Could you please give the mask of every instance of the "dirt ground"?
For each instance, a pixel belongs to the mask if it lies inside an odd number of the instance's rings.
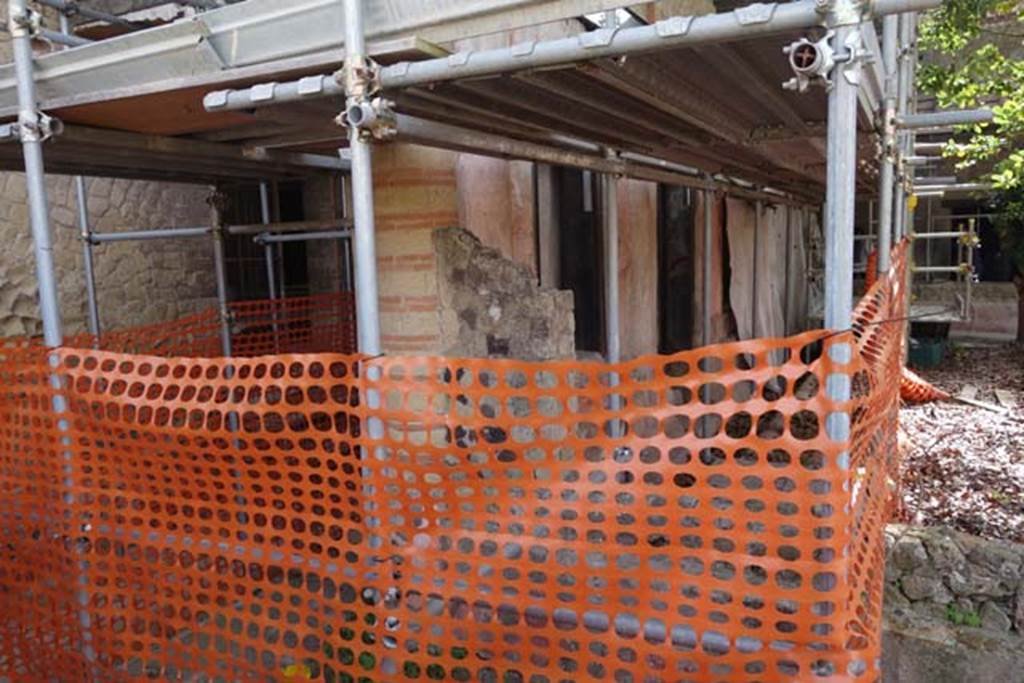
[[[901,412],[901,446],[904,452],[902,490],[905,521],[916,524],[949,526],[965,532],[990,538],[1024,542],[1024,346],[1001,346],[959,347],[952,349],[941,367],[917,373],[956,396],[967,383],[978,387],[977,400],[996,405],[995,389],[1009,390],[1018,405],[1004,414],[950,401],[919,406],[905,406]]]

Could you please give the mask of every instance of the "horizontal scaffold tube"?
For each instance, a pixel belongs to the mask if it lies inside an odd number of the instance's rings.
[[[965,237],[971,234],[970,232],[962,231],[946,231],[942,232],[931,232],[915,233],[912,238],[916,240],[931,239],[949,239]]]
[[[246,224],[225,226],[223,230],[232,235],[254,235],[280,233],[312,232],[347,228],[351,226],[351,221],[334,219],[334,220]],[[187,227],[185,228],[167,228],[148,230],[136,230],[105,233],[92,233],[89,240],[95,243],[202,237],[211,234],[211,227]]]
[[[799,0],[795,2],[748,5],[732,11],[698,16],[677,16],[644,26],[598,30],[556,40],[528,42],[506,48],[459,52],[444,58],[399,63],[381,68],[380,83],[385,90],[469,77],[478,77],[672,48],[699,45],[813,28],[825,24],[824,7],[816,0]],[[208,93],[204,99],[205,109],[213,111],[246,109],[290,101],[344,95],[344,90],[332,75],[319,75],[284,83],[267,83],[240,90],[225,90]],[[941,5],[941,0],[874,0],[871,9],[876,16],[930,9]]]
[[[351,220],[331,219],[333,220],[307,221],[274,222],[239,225],[231,225],[224,227],[227,233],[233,235],[255,235],[277,233],[315,232],[329,230],[338,230],[351,227]]]
[[[178,228],[150,230],[127,231],[108,233],[92,233],[89,240],[95,243],[107,243],[127,241],[136,241],[166,239],[193,238],[208,235],[213,231],[210,227],[191,227],[187,228]]]
[[[265,234],[261,234],[254,237],[254,241],[262,244],[321,240],[350,238],[352,234],[352,230],[330,230],[332,231],[288,233],[279,235]]]
[[[974,109],[970,110],[959,110],[905,115],[897,117],[895,123],[898,128],[909,130],[983,123],[991,122],[994,118],[994,112],[990,109]]]
[[[993,189],[992,185],[985,183],[961,183],[957,184],[919,184],[914,187],[915,194],[921,195],[922,193],[937,192],[942,192],[946,193],[955,192],[987,192]]]

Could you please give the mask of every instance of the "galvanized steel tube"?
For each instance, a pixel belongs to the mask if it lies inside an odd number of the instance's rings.
[[[461,52],[443,58],[394,64],[383,68],[380,73],[382,88],[391,89],[470,77],[478,77],[691,45],[698,45],[812,28],[823,25],[823,15],[816,0],[799,0],[794,2],[750,5],[733,11],[696,16],[671,17],[653,24],[636,27],[603,29],[556,40],[523,43],[507,48]],[[317,75],[286,83],[267,83],[241,90],[226,90],[211,92],[204,98],[204,106],[209,110],[247,109],[282,102],[343,95],[343,87],[330,75]],[[871,8],[875,16],[933,8],[941,5],[941,0],[875,0]],[[350,40],[351,22],[346,22],[346,51],[352,54],[366,54],[361,40],[355,50]]]
[[[269,298],[273,300],[277,299],[276,282],[274,264],[274,248],[270,243],[264,242],[264,253],[266,270],[268,281],[268,286]],[[261,218],[263,224],[268,226],[271,222],[268,183],[262,181],[259,186]]]
[[[254,239],[259,243],[267,245],[277,243],[281,243],[305,241],[330,240],[347,238],[352,235],[352,230],[340,230],[313,232],[295,233],[288,233],[279,235],[267,234],[258,235]]]
[[[129,231],[110,233],[91,233],[90,239],[92,243],[96,244],[116,242],[188,238],[202,237],[211,234],[212,228],[208,227],[187,227],[181,228]]]
[[[26,0],[8,0],[9,30],[12,37],[14,65],[19,109],[18,118],[24,159],[26,187],[38,282],[40,312],[42,321],[44,342],[49,348],[62,345],[63,338],[53,254],[52,239],[49,222],[42,145],[33,68],[33,55]]]
[[[616,175],[602,174],[602,234],[604,246],[604,276],[606,339],[606,358],[609,363],[618,363],[621,359],[619,288],[619,233],[617,183]]]
[[[213,228],[210,232],[213,238],[212,243],[219,317],[220,323],[221,349],[224,357],[232,357],[232,341],[230,311],[228,304],[227,281],[224,245],[224,231],[221,222],[221,215],[214,199],[211,213]]]
[[[827,141],[827,179],[825,233],[825,327],[831,329],[847,329],[851,323],[853,295],[853,264],[855,193],[856,189],[857,113],[858,91],[855,76],[861,65],[855,61],[836,68],[833,75],[833,87],[829,94]],[[844,47],[857,26],[836,29],[835,44]]]
[[[460,52],[444,58],[395,64],[381,69],[381,83],[385,89],[396,88],[552,66],[659,49],[711,43],[821,26],[823,17],[815,0],[800,0],[795,2],[745,6],[730,12],[715,13],[692,17],[675,17],[640,27],[602,29],[557,40],[523,43],[506,48]],[[931,8],[941,5],[941,0],[875,0],[872,9],[877,14]]]
[[[894,156],[896,152],[896,138],[894,120],[896,113],[897,91],[897,67],[899,18],[895,15],[887,15],[883,21],[882,51],[883,55],[883,69],[885,73],[883,119],[883,144],[879,183],[879,217],[877,250],[878,254],[877,271],[880,276],[888,272],[891,266],[891,261],[894,188]]]
[[[712,243],[713,227],[714,191],[706,189],[703,193],[703,214],[702,285],[702,319],[702,345],[707,346],[712,343],[711,328],[711,309],[712,305],[711,282],[713,275],[712,262],[713,250]]]
[[[995,113],[990,109],[981,109],[946,111],[916,114],[905,114],[896,118],[896,127],[905,130],[914,130],[927,128],[986,123],[993,121]]]
[[[832,88],[829,93],[827,131],[827,180],[825,214],[825,282],[824,325],[827,329],[844,330],[852,325],[856,177],[858,96],[861,62],[856,59],[836,66],[832,73]],[[828,358],[841,366],[826,377],[825,390],[829,399],[840,403],[850,400],[852,384],[850,373],[841,367],[852,359],[853,350],[851,342],[843,341],[827,347]],[[851,431],[851,415],[847,409],[838,409],[825,416],[825,432],[832,441],[844,444],[849,442]],[[833,38],[835,48],[856,49],[859,45],[859,25],[838,27]],[[850,451],[843,451],[837,458],[837,463],[843,470],[850,466]]]
[[[89,222],[87,196],[84,178],[77,175],[74,179],[76,190],[79,228],[83,251],[83,267],[87,298],[88,320],[88,331],[94,337],[98,337],[100,333],[100,326],[96,285],[94,271],[93,244],[91,237],[91,227]]]
[[[368,355],[379,355],[381,350],[374,211],[371,144],[363,139],[359,128],[349,125],[349,147],[351,154],[351,169],[354,225],[355,289],[359,351]],[[361,59],[366,55],[361,0],[344,0],[345,36],[346,60]]]

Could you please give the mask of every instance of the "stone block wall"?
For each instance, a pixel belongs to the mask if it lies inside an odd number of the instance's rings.
[[[526,267],[502,256],[497,250],[484,246],[476,236],[460,227],[434,231],[433,240],[437,260],[442,344],[444,355],[478,357],[505,357],[529,360],[543,360],[574,357],[573,292],[540,288],[533,272]]]
[[[885,628],[883,667],[884,680],[893,683],[937,683],[969,681],[1023,680],[1024,674],[1024,545],[983,539],[947,529],[890,525],[886,532],[887,555],[884,598]]]
[[[211,243],[201,239],[118,243],[95,246],[94,253],[100,317],[103,329],[114,329],[178,318],[216,302]],[[91,223],[97,232],[202,225],[209,224],[208,189],[204,187],[117,179],[89,178],[86,182]],[[0,336],[41,335],[33,244],[29,225],[24,176],[19,173],[4,173],[0,175],[0,241],[6,246],[0,259]],[[87,311],[74,181],[70,176],[50,176],[46,179],[61,309],[66,335],[86,330]]]

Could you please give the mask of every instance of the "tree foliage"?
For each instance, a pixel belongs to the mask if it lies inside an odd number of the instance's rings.
[[[919,89],[936,97],[939,108],[966,108],[991,107],[996,115],[993,123],[964,127],[956,138],[947,145],[946,154],[956,159],[960,170],[975,169],[988,177],[997,188],[1010,190],[1024,185],[1024,77],[1024,2],[1005,0],[949,0],[921,25],[919,47],[925,56],[919,72]]]
[[[939,108],[966,108],[991,107],[995,115],[993,123],[963,127],[946,146],[945,155],[956,160],[958,170],[971,170],[994,185],[993,207],[999,216],[995,222],[1003,251],[1011,257],[1017,272],[1016,280],[1022,297],[1021,308],[1024,316],[1024,2],[1016,0],[946,0],[945,4],[921,24],[918,46],[924,56],[919,72],[918,89],[935,97]]]

